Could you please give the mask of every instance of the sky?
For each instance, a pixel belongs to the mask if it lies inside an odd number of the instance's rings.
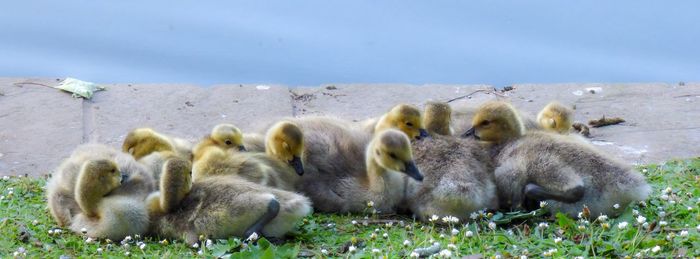
[[[696,1],[411,1],[153,1],[44,1],[7,1],[0,10],[0,77],[73,77],[88,81],[107,83],[192,83],[204,86],[222,83],[266,83],[296,86],[310,86],[332,83],[488,84],[502,86],[517,83],[614,82],[700,82],[700,2]]]

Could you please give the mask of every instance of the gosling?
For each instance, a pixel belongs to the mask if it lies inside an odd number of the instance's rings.
[[[160,192],[156,192],[150,195],[146,201],[152,221],[151,233],[166,238],[183,238],[189,245],[197,242],[199,235],[217,239],[227,238],[232,236],[246,238],[256,235],[277,238],[292,230],[301,219],[311,213],[311,204],[308,198],[298,194],[259,185],[234,176],[220,176],[210,177],[197,182],[191,183],[190,172],[191,165],[188,161],[175,157],[164,164],[163,173],[160,184]]]
[[[618,216],[623,210],[613,208],[615,204],[624,207],[635,201],[646,200],[651,190],[644,177],[629,166],[597,150],[589,144],[557,134],[540,131],[532,131],[525,133],[524,127],[514,107],[504,102],[487,102],[479,108],[472,121],[473,127],[464,134],[489,143],[495,162],[495,178],[501,206],[510,209],[524,209],[531,210],[537,208],[542,201],[547,201],[547,209],[553,213],[558,211],[574,217],[586,206],[592,215],[601,215]]]

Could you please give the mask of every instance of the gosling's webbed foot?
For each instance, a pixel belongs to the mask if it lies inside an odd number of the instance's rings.
[[[265,226],[273,219],[278,215],[280,208],[280,204],[276,199],[271,199],[268,205],[267,211],[252,225],[244,232],[244,238],[249,238],[255,234],[258,237],[262,237],[262,231]]]
[[[536,184],[531,183],[526,185],[524,189],[524,193],[526,197],[535,201],[555,200],[560,202],[573,203],[580,201],[583,197],[585,190],[584,186],[577,186],[568,190],[563,193],[556,193],[548,190]]]

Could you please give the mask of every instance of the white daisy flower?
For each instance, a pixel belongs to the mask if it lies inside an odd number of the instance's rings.
[[[679,235],[682,237],[687,237],[689,233],[688,232],[687,230],[682,230]]]
[[[657,245],[657,246],[654,247],[650,250],[654,253],[656,253],[660,251],[661,249],[661,247]]]
[[[412,243],[408,240],[404,240],[403,245],[404,246],[406,247],[410,245]]]
[[[625,221],[618,223],[617,227],[619,228],[617,229],[621,229],[621,230],[626,228],[628,225],[629,224]]]
[[[459,230],[458,230],[454,228],[451,230],[451,234],[454,235],[458,235],[459,234]]]
[[[554,243],[557,244],[561,243],[562,242],[562,238],[558,237],[557,236],[554,240]]]
[[[618,204],[614,204],[613,207],[615,209],[619,209],[620,207],[620,205]]]
[[[452,255],[451,251],[450,251],[446,249],[445,249],[441,251],[440,250],[439,255],[444,258],[448,258],[452,256]]]
[[[488,225],[489,228],[493,230],[496,228],[496,223],[492,222],[489,222]]]
[[[409,256],[411,258],[419,258],[420,256],[417,252],[413,251]]]
[[[348,246],[348,252],[353,253],[358,249],[354,246],[352,244],[349,248]]]
[[[465,233],[465,237],[469,237],[468,238],[473,236],[473,232],[471,231],[466,231]],[[700,224],[698,227],[698,228],[700,232]]]
[[[662,226],[667,226],[668,224],[668,222],[666,221],[659,221],[659,226],[664,227]]]
[[[636,223],[642,224],[646,222],[646,218],[640,215],[641,216],[638,216],[636,220],[638,222]]]

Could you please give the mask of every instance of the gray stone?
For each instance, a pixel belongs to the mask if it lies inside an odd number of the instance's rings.
[[[60,83],[53,79],[0,78],[0,132],[0,175],[25,175],[38,176],[46,174],[53,168],[59,164],[62,159],[68,156],[73,148],[81,143],[83,133],[82,124],[82,99],[72,98],[71,94],[46,86],[53,86]],[[27,84],[15,84],[23,82],[31,82]]]
[[[594,144],[611,154],[626,161],[638,164],[662,162],[674,158],[686,158],[700,155],[700,84],[684,84],[686,85],[653,83],[654,84],[534,84],[514,85],[514,90],[506,92],[516,107],[535,114],[551,100],[557,100],[565,104],[575,106],[575,120],[583,123],[606,116],[623,118],[627,121],[621,124],[591,129],[591,139]]]
[[[332,115],[349,120],[358,121],[373,117],[380,116],[396,104],[403,103],[413,104],[421,107],[425,102],[430,100],[445,101],[474,92],[480,89],[493,89],[487,85],[423,85],[419,86],[402,84],[334,84],[317,87],[309,87],[291,88],[294,105],[295,116],[308,115]],[[485,94],[473,94],[479,98],[484,98]],[[475,101],[466,98],[459,101]]]
[[[150,127],[160,132],[192,141],[196,141],[208,133],[217,123],[231,123],[246,131],[256,130],[261,127],[258,122],[286,117],[292,115],[292,108],[287,87],[264,85],[219,85],[206,88],[190,85],[174,85],[156,84],[150,85],[121,84],[107,86],[109,90],[96,95],[90,103],[86,128],[90,130],[90,140],[120,146],[125,136],[131,129],[139,127]]]

